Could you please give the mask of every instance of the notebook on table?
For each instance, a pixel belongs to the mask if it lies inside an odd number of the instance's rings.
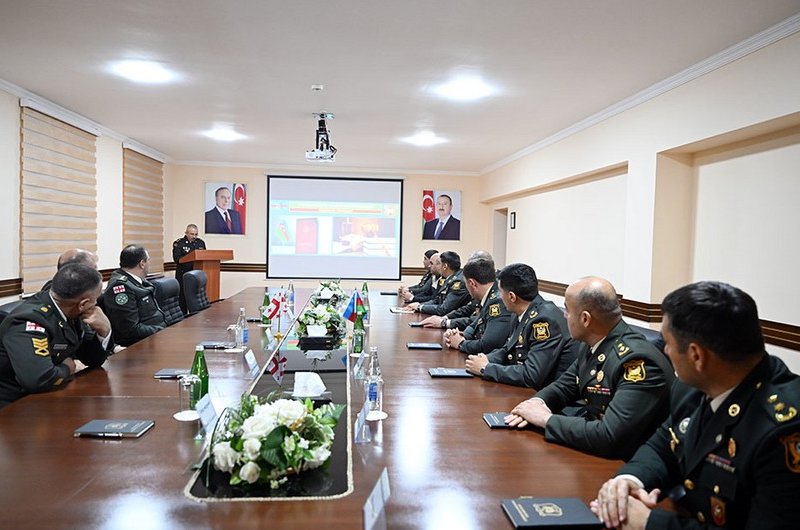
[[[503,509],[515,528],[527,528],[556,530],[565,529],[598,529],[602,528],[600,521],[579,498],[545,498],[521,497],[514,499],[502,499],[501,504]]]
[[[442,345],[438,343],[416,342],[410,342],[406,344],[408,349],[414,349],[437,350],[442,350]]]
[[[134,419],[96,419],[88,422],[74,431],[74,437],[81,437],[120,438],[137,438],[141,436],[153,427],[156,421],[152,420]]]
[[[456,368],[436,367],[434,368],[429,368],[428,370],[430,377],[460,378],[470,378],[474,376],[463,368]]]

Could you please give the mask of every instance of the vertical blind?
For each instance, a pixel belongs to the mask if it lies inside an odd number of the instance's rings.
[[[96,151],[96,137],[91,134],[24,106],[21,113],[21,213],[20,256],[23,293],[36,292],[55,272],[57,258],[64,250],[77,247],[96,252],[97,248]]]
[[[147,249],[151,257],[150,272],[164,272],[164,238],[163,233],[164,211],[163,186],[163,164],[155,160],[129,149],[123,149],[123,244],[139,244]]]

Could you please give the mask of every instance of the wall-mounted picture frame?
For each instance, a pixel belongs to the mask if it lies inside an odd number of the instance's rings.
[[[226,182],[206,182],[205,187],[204,203],[205,215],[205,234],[223,234],[244,235],[246,231],[246,217],[247,195],[246,184]]]
[[[460,240],[460,218],[461,192],[450,190],[423,190],[422,201],[422,240]]]

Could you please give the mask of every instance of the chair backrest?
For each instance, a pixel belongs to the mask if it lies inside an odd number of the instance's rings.
[[[207,277],[204,271],[198,270],[191,270],[183,274],[184,293],[188,314],[193,314],[207,308],[210,304],[206,291]]]
[[[14,300],[16,301],[9,302],[0,306],[0,323],[17,307],[22,304],[25,300]]]
[[[661,333],[657,330],[636,325],[630,324],[630,327],[644,336],[646,340],[655,346],[663,353],[665,349],[665,342]]]
[[[175,278],[167,277],[162,277],[150,280],[155,288],[155,294],[156,300],[164,315],[166,323],[169,326],[174,324],[183,320],[184,316],[179,304],[180,288],[179,282]]]

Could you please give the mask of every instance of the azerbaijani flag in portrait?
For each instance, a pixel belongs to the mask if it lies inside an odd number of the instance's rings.
[[[234,184],[233,203],[233,209],[238,212],[241,223],[241,233],[245,235],[246,231],[246,185],[240,183]]]

